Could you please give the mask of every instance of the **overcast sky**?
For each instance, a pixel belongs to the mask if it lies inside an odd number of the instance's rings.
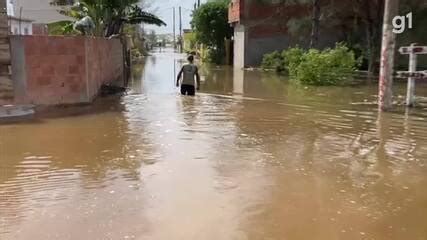
[[[173,7],[177,8],[176,9],[176,32],[178,35],[179,29],[179,18],[178,7],[181,6],[182,8],[182,13],[183,29],[190,28],[191,14],[194,4],[198,0],[146,0],[150,6],[147,10],[155,14],[161,18],[161,19],[167,23],[167,27],[161,27],[146,25],[144,27],[146,30],[153,29],[158,33],[173,33]],[[207,0],[201,0],[202,3]]]

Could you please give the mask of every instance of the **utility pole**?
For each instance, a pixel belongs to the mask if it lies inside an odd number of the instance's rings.
[[[176,49],[176,37],[175,24],[176,26],[175,21],[175,7],[173,7],[173,41],[174,49]]]
[[[391,110],[393,103],[393,94],[392,90],[393,82],[394,62],[396,42],[396,35],[393,31],[393,26],[392,22],[394,17],[398,15],[399,5],[399,0],[385,0],[384,16],[383,27],[382,48],[381,53],[381,63],[379,85],[379,106],[380,110],[384,111]]]
[[[182,18],[181,5],[179,8],[179,37],[180,53],[184,52],[183,51],[183,45],[182,30]]]

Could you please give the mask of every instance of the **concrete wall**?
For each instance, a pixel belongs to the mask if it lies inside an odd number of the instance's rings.
[[[33,27],[32,22],[28,21],[21,21],[20,23],[18,19],[11,18],[9,19],[10,29],[11,33],[15,35],[32,35],[33,33]]]
[[[304,48],[309,46],[311,28],[304,32],[299,32],[298,35],[292,33],[289,29],[288,23],[291,19],[300,18],[310,18],[311,14],[311,9],[310,4],[303,4],[289,5],[278,2],[269,4],[261,2],[257,0],[236,0],[230,5],[229,16],[229,21],[234,25],[234,65],[239,68],[257,66],[261,64],[263,56],[267,53],[275,51],[280,51],[297,45]],[[342,39],[341,32],[334,30],[331,32],[331,29],[321,28],[321,37],[318,44],[320,48],[327,47],[332,47],[336,41]]]
[[[234,61],[233,65],[237,68],[243,68],[245,65],[245,48],[246,36],[245,29],[243,25],[237,24],[234,28],[234,58],[233,62]]]
[[[12,46],[12,77],[15,88],[15,101],[18,103],[27,103],[43,105],[86,103],[91,102],[97,94],[102,84],[117,81],[122,82],[123,68],[123,54],[122,45],[119,39],[115,39],[109,40],[101,38],[68,37],[60,36],[13,36],[11,40]]]

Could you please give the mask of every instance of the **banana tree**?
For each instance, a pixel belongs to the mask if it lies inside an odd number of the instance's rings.
[[[143,11],[138,4],[140,0],[107,0],[109,9],[106,24],[106,29],[105,36],[107,37],[116,34],[120,34],[123,28],[123,24],[137,24],[142,23],[151,24],[159,26],[166,25],[163,21],[153,14]]]
[[[60,13],[75,19],[79,20],[87,16],[91,18],[95,24],[94,35],[99,36],[109,37],[116,34],[120,34],[122,32],[124,24],[138,24],[143,23],[148,24],[152,24],[160,26],[166,25],[164,21],[163,21],[155,15],[142,10],[142,9],[138,4],[140,0],[80,0],[70,8],[65,10],[61,10]],[[74,21],[61,21],[64,29],[70,29],[69,26]]]

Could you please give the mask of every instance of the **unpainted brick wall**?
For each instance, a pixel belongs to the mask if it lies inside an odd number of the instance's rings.
[[[91,102],[98,93],[102,84],[112,82],[120,79],[123,73],[123,59],[122,46],[119,39],[108,40],[103,38],[71,37],[59,36],[23,36],[24,54],[24,71],[26,71],[26,80],[25,99],[26,103],[49,105],[84,103]]]

